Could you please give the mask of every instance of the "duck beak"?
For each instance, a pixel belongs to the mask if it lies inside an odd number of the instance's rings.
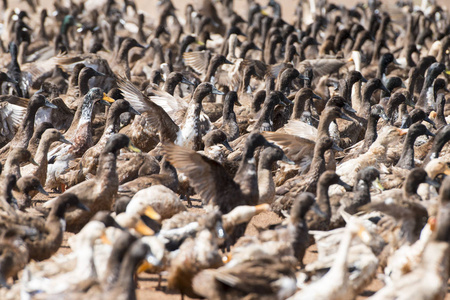
[[[260,12],[263,16],[268,16],[269,15],[267,11],[265,9],[261,9]]]
[[[108,238],[105,232],[103,232],[100,238],[103,244],[110,245],[112,245],[112,243]]]
[[[242,106],[242,105],[237,99],[234,103],[234,105],[238,106]]]
[[[318,95],[314,93],[313,92],[312,98],[314,99],[323,100],[321,99],[323,98]]]
[[[348,103],[345,103],[344,105],[344,109],[349,112],[356,113],[356,110],[351,107]]]
[[[130,106],[128,110],[128,112],[129,112],[135,115],[141,115],[141,113],[139,112],[131,106]]]
[[[347,62],[353,62],[354,61],[353,57],[349,57],[351,58],[348,58]]]
[[[155,211],[151,206],[148,206],[145,210],[144,215],[151,219],[158,221],[162,220],[160,214]]]
[[[437,189],[441,188],[440,187],[440,184],[436,181],[432,179],[427,175],[425,180],[425,184],[426,183],[436,188]]]
[[[130,151],[132,151],[136,153],[141,153],[141,150],[134,146],[131,142],[132,141],[130,141],[127,147]]]
[[[266,211],[270,211],[270,205],[267,203],[263,203],[265,204],[260,204],[255,206],[255,213],[258,214]]]
[[[426,136],[428,137],[432,136],[430,137],[434,137],[436,135],[434,134],[427,129],[425,133]]]
[[[43,194],[47,196],[49,195],[44,189],[41,184],[37,187],[37,189],[38,191]]]
[[[194,86],[194,82],[193,84],[192,82],[188,80],[183,76],[181,82],[182,83],[189,85],[190,85]]]
[[[50,108],[55,109],[59,108],[58,107],[47,100],[45,100],[45,102],[44,106]]]
[[[220,95],[224,95],[225,93],[219,90],[214,86],[212,86],[212,89],[211,93],[213,94]]]
[[[93,73],[94,75],[92,76],[105,76],[105,74],[95,70],[93,70],[94,72]]]
[[[384,91],[389,95],[392,93],[382,84],[380,88],[380,89]]]
[[[293,102],[286,97],[285,96],[282,100],[282,102],[286,105],[284,106],[293,105]]]
[[[337,184],[342,186],[342,188],[343,186],[345,190],[348,191],[348,192],[353,190],[353,187],[343,181],[339,178],[339,179],[337,183]]]
[[[445,74],[450,75],[450,70],[445,70],[445,72],[444,70]]]
[[[149,227],[140,219],[139,219],[136,224],[134,228],[138,233],[144,236],[150,236],[155,234],[155,232]]]
[[[400,136],[406,135],[408,133],[408,129],[404,129],[398,128],[396,129]]]
[[[380,191],[380,192],[384,191],[384,188],[381,183],[379,178],[376,178],[372,183],[372,185],[375,189]]]
[[[436,129],[435,122],[431,120],[427,115],[424,119],[425,122],[427,122],[432,125],[434,129]]]
[[[30,157],[30,158],[29,162],[32,163],[32,164],[37,166],[40,167],[38,163],[35,161],[33,157]]]
[[[331,149],[335,150],[336,151],[341,152],[345,150],[340,147],[334,142],[333,143]]]
[[[283,156],[281,160],[286,163],[291,165],[295,165],[295,162],[290,159],[284,154],[283,155]]]
[[[226,140],[221,143],[224,147],[225,145],[225,148],[232,152],[234,151],[230,145],[229,144],[227,140]]]
[[[63,143],[72,145],[73,143],[69,141],[63,136],[61,136],[59,140],[59,141]]]
[[[79,203],[76,205],[76,207],[85,211],[88,211],[89,213],[90,209],[88,207],[81,202],[77,202]]]
[[[104,93],[103,94],[103,99],[102,97],[101,101],[104,105],[108,106],[112,105],[110,104],[116,101],[115,100]]]
[[[367,83],[368,81],[366,78],[361,76],[360,82],[361,81],[363,83]]]
[[[351,121],[353,121],[350,117],[345,114],[346,113],[341,112],[340,118],[345,120],[353,122]]]
[[[235,64],[227,59],[225,59],[224,64],[230,64],[232,65]]]
[[[205,46],[205,43],[201,41],[196,41],[196,45],[197,44],[200,46]]]

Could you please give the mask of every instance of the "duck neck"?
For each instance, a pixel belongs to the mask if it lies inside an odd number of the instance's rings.
[[[85,97],[85,98],[82,104],[80,120],[79,119],[77,131],[85,124],[88,124],[90,130],[93,113],[94,103],[89,97]],[[77,134],[78,136],[78,131]]]
[[[367,149],[374,143],[378,136],[377,133],[377,125],[379,118],[379,116],[370,114],[369,118],[365,135],[364,142],[362,149],[368,150]]]
[[[261,157],[258,164],[258,174],[257,178],[258,182],[259,198],[259,203],[270,203],[275,195],[275,185],[272,174],[272,166],[274,162],[272,159],[265,157]]]
[[[300,95],[294,99],[294,103],[293,112],[291,118],[291,119],[298,120],[302,117],[304,110],[307,97],[303,97]]]
[[[35,107],[37,106],[31,104],[28,108],[25,115],[23,119],[23,121],[17,133],[16,132],[16,137],[20,137],[23,139],[19,141],[18,140],[14,146],[15,147],[20,147],[27,148],[30,140],[33,134],[34,130],[35,116],[37,111],[39,107]]]
[[[106,145],[106,143],[110,136],[118,132],[120,128],[120,114],[124,111],[119,111],[110,108],[108,112],[104,130],[102,135],[98,142],[104,145]]]
[[[97,178],[98,178],[109,185],[111,184],[113,185],[117,185],[118,187],[118,176],[116,170],[116,158],[117,158],[116,154],[109,152],[108,152],[100,154],[99,163],[97,169]]]
[[[33,175],[37,177],[41,182],[41,184],[45,185],[45,179],[43,183],[41,178],[45,178],[45,177],[47,173],[48,161],[47,155],[49,151],[51,145],[54,141],[55,140],[51,140],[44,137],[40,141],[38,147],[36,151],[35,160],[39,166],[34,168],[35,171]]]
[[[258,130],[259,131],[261,130],[261,126],[265,123],[270,124],[269,128],[270,127],[269,131],[272,131],[273,129],[273,120],[272,122],[273,111],[275,106],[273,103],[269,103],[268,105],[263,106],[260,118],[259,118],[254,130]]]
[[[175,89],[179,82],[174,76],[169,76],[165,84],[164,85],[163,90],[173,96],[175,91]]]
[[[413,134],[408,134],[405,140],[401,156],[396,166],[399,167],[406,169],[410,169],[414,168],[414,143],[417,137],[417,135]]]
[[[136,300],[135,286],[136,286],[135,278],[134,274],[137,268],[139,261],[138,259],[130,255],[126,255],[121,265],[117,282],[117,284],[114,289],[115,293],[114,294],[117,299],[121,299]]]
[[[370,203],[370,184],[365,181],[361,179],[357,182],[357,183],[354,189],[354,194],[353,203],[359,207],[368,203]]]
[[[318,128],[318,137],[325,136],[329,136],[329,132],[328,130],[331,123],[334,119],[327,113],[322,117],[320,118]]]
[[[205,82],[211,82],[214,75],[221,64],[221,63],[219,60],[212,58],[208,67],[205,79],[204,83]]]
[[[258,183],[256,170],[256,164],[254,156],[254,148],[255,147],[251,146],[246,148],[238,170],[234,178],[234,180],[240,187],[242,193],[248,200],[247,205],[255,205],[258,203],[259,197]]]
[[[93,76],[87,72],[83,71],[81,71],[78,77],[78,84],[81,95],[81,96],[85,96],[89,91],[89,85],[88,83],[89,81]]]
[[[331,210],[328,191],[329,185],[329,184],[321,182],[319,182],[317,188],[317,203],[321,211],[326,214],[326,218],[329,218],[331,215]]]

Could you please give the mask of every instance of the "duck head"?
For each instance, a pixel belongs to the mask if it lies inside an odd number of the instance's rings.
[[[103,153],[108,153],[108,152],[116,154],[123,148],[127,148],[132,151],[137,152],[142,152],[134,146],[132,144],[130,140],[126,135],[122,134],[115,134],[109,139],[103,151]]]

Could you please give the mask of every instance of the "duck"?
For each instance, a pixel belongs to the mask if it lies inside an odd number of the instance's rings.
[[[199,230],[195,237],[186,239],[180,247],[179,251],[176,257],[171,260],[171,264],[169,269],[168,284],[168,288],[174,290],[178,290],[182,295],[186,295],[190,297],[198,297],[192,286],[192,281],[196,275],[203,269],[222,267],[223,262],[218,250],[219,250],[217,238],[224,238],[224,231],[222,227],[222,223],[220,218],[221,212],[210,212],[206,218],[199,220],[201,222],[200,226],[201,230]],[[197,247],[194,245],[200,245],[203,247]]]
[[[111,137],[105,146],[99,159],[99,166],[97,170],[97,175],[93,178],[80,183],[68,189],[60,196],[45,203],[43,207],[48,207],[60,197],[66,193],[75,194],[84,205],[89,208],[89,211],[77,210],[70,212],[66,215],[67,230],[77,232],[84,226],[95,213],[101,210],[109,210],[117,193],[118,187],[118,181],[116,169],[116,158],[121,148],[127,147],[133,151],[139,151],[130,143],[130,139],[126,136],[122,134],[116,134]]]
[[[39,217],[33,217],[27,218],[26,215],[8,216],[4,214],[1,215],[1,221],[8,223],[7,227],[27,226],[34,228],[38,231],[37,236],[33,238],[25,239],[25,242],[30,254],[28,259],[40,260],[44,260],[50,257],[58,250],[61,245],[63,238],[65,214],[68,209],[72,207],[76,207],[85,210],[89,209],[81,203],[76,195],[69,193],[59,196],[58,199],[54,201],[46,220]]]
[[[446,178],[441,186],[440,193],[438,216],[436,222],[437,229],[426,246],[423,252],[420,263],[415,269],[399,278],[392,283],[385,286],[372,296],[371,299],[394,299],[400,295],[409,297],[412,299],[434,298],[439,299],[444,299],[446,292],[449,268],[448,259],[448,254],[449,238],[448,240],[449,225],[448,218],[444,216],[448,214],[448,203],[449,196],[448,189],[450,185],[449,178]],[[433,281],[432,285],[428,284]]]
[[[286,262],[280,261],[280,259],[272,256],[263,256],[242,263],[231,267],[226,266],[215,269],[208,269],[202,271],[193,278],[193,288],[196,294],[209,299],[233,299],[247,297],[256,297],[259,299],[284,299],[292,295],[295,291],[295,275],[294,268]]]
[[[50,128],[45,130],[40,138],[39,144],[37,149],[35,152],[35,160],[38,165],[29,164],[25,166],[21,167],[21,173],[28,174],[36,177],[43,186],[46,182],[47,173],[48,157],[48,152],[51,146],[51,144],[58,141],[67,144],[71,144],[71,142],[67,140],[61,132],[54,128]]]
[[[23,148],[15,148],[9,153],[4,165],[3,170],[1,176],[4,177],[8,175],[15,175],[16,179],[18,179],[21,177],[20,166],[23,163],[29,162],[37,166],[39,166],[35,161],[31,154],[27,149]]]
[[[27,148],[34,157],[35,155],[38,147],[43,134],[47,129],[54,128],[52,124],[48,122],[43,122],[38,125],[37,125],[31,138],[29,144]]]
[[[92,114],[95,102],[100,101],[106,105],[114,101],[110,98],[99,88],[92,88],[84,98],[81,117],[74,137],[65,136],[72,141],[72,144],[61,146],[53,149],[48,153],[49,157],[56,157],[54,163],[48,166],[46,187],[55,189],[59,188],[61,184],[59,176],[68,170],[70,160],[81,157],[93,144],[92,137]]]
[[[32,197],[31,192],[34,195],[38,193],[38,192],[46,196],[50,196],[44,189],[38,178],[32,175],[29,175],[22,177],[16,182],[17,190],[15,188],[13,191],[13,195],[17,202],[18,209],[23,211],[27,208],[31,206],[31,199]]]
[[[199,116],[202,106],[201,102],[203,98],[210,94],[214,94],[223,95],[224,93],[218,90],[211,84],[206,82],[201,84],[195,89],[190,102],[187,106],[186,116],[180,126],[176,124],[163,108],[156,104],[150,99],[141,93],[131,82],[121,81],[119,85],[123,93],[126,100],[138,111],[142,113],[146,112],[149,114],[146,118],[159,132],[162,141],[170,141],[183,146],[188,146],[193,149],[200,150],[201,138],[200,133],[202,129],[201,119]],[[209,123],[208,119],[206,122]]]
[[[405,140],[404,145],[401,156],[399,160],[395,166],[400,168],[407,169],[411,169],[415,167],[414,160],[414,143],[416,138],[421,135],[434,136],[434,134],[429,131],[423,124],[418,123],[414,123],[409,129]]]
[[[127,205],[126,210],[127,213],[132,213],[136,211],[141,205],[147,206],[151,206],[160,216],[160,220],[170,219],[173,216],[179,213],[187,210],[186,206],[182,202],[179,197],[173,191],[166,187],[162,185],[152,185],[151,187],[143,189],[136,193]]]
[[[173,164],[178,170],[189,178],[191,184],[200,196],[204,204],[210,203],[214,205],[218,205],[221,212],[226,214],[238,205],[257,205],[259,198],[256,168],[256,163],[254,157],[254,152],[256,147],[261,146],[271,147],[272,146],[263,136],[258,133],[251,133],[247,138],[243,155],[239,168],[233,179],[229,177],[223,167],[218,163],[195,152],[173,144],[167,144],[163,146],[163,151],[165,151],[167,160]]]
[[[317,299],[351,299],[356,297],[355,291],[351,288],[349,279],[347,266],[348,252],[353,239],[357,236],[368,242],[370,236],[364,226],[356,221],[347,223],[346,229],[341,241],[333,263],[329,271],[320,279],[307,285],[288,299],[302,299],[306,298]]]
[[[35,233],[32,229],[27,230],[25,229],[21,230],[17,228],[2,230],[0,245],[0,263],[2,271],[0,275],[0,284],[5,287],[9,287],[7,282],[10,277],[14,281],[18,280],[18,273],[25,268],[29,259],[29,251],[23,239],[28,235],[32,237]]]
[[[294,177],[286,181],[279,186],[276,191],[276,195],[284,195],[290,193],[291,189],[295,189],[295,193],[305,191],[313,192],[316,191],[319,178],[322,172],[326,171],[325,158],[325,152],[333,147],[334,143],[332,139],[326,136],[324,136],[319,138],[315,144],[314,151],[314,155],[308,172],[299,176]],[[338,150],[341,148],[337,148]]]
[[[107,119],[105,125],[105,129],[102,135],[97,143],[86,151],[81,158],[80,163],[82,167],[82,172],[84,176],[89,175],[87,174],[95,175],[97,167],[98,159],[101,153],[101,149],[104,147],[111,136],[119,131],[119,115],[125,112],[129,112],[136,115],[140,115],[126,100],[120,99],[113,102],[109,108],[108,113]]]
[[[58,108],[50,102],[42,95],[36,92],[30,100],[27,110],[17,131],[13,139],[6,145],[0,150],[0,155],[5,158],[9,152],[13,149],[17,147],[23,148],[27,148],[34,131],[35,116],[37,111],[40,107],[46,106],[52,108]]]

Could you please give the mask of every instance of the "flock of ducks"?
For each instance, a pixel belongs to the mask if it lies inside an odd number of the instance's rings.
[[[448,290],[450,242],[450,195],[449,108],[446,102],[450,72],[450,20],[447,7],[424,0],[419,8],[410,1],[399,1],[391,12],[379,0],[361,2],[350,8],[329,1],[298,1],[293,16],[282,16],[281,4],[275,0],[262,4],[249,0],[247,12],[241,10],[231,1],[198,0],[177,12],[171,0],[161,0],[153,17],[138,10],[134,1],[54,1],[51,12],[30,0],[23,10],[10,8],[4,0],[0,28],[0,124],[0,299],[136,299],[137,273],[159,274],[158,289],[195,298],[222,299],[356,299],[376,277],[386,285],[371,295],[370,299],[444,299]],[[279,223],[258,227],[249,222],[258,214],[273,221],[279,214]],[[71,251],[66,255],[57,254],[68,231],[74,233],[67,241]],[[318,260],[305,262],[305,254],[312,244],[317,250]],[[255,235],[245,234],[248,226],[258,229]]]

